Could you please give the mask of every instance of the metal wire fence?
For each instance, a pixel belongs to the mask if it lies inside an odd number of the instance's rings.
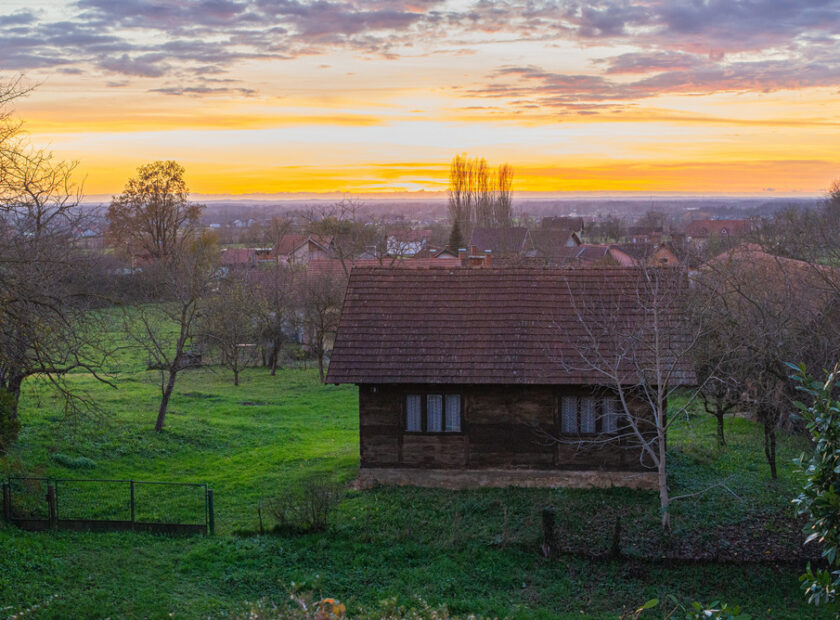
[[[99,479],[67,479],[20,477],[10,477],[3,484],[3,513],[6,520],[28,529],[132,529],[176,533],[214,533],[213,492],[205,483],[192,483]]]

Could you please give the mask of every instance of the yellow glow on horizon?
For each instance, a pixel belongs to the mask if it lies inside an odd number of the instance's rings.
[[[595,165],[567,166],[515,167],[514,192],[672,192],[782,194],[823,192],[840,171],[840,161],[701,162],[675,163],[663,162],[612,162]],[[373,164],[348,167],[332,166],[318,167],[296,166],[255,169],[249,166],[201,164],[187,166],[187,181],[192,192],[206,194],[295,193],[388,193],[396,191],[443,191],[447,188],[448,165],[419,162],[390,165]],[[134,164],[113,162],[95,167],[82,167],[89,179],[96,178],[97,184],[86,183],[86,194],[117,194],[128,177],[136,173]]]
[[[516,170],[514,191],[613,191],[727,193],[821,193],[840,172],[840,108],[833,88],[804,88],[798,91],[661,95],[633,102],[607,101],[602,108],[579,110],[525,105],[515,97],[479,97],[466,94],[478,75],[463,70],[435,78],[437,65],[419,57],[403,62],[370,61],[378,74],[355,75],[355,63],[334,58],[329,69],[320,69],[313,58],[272,86],[270,78],[258,73],[259,63],[250,64],[237,84],[252,85],[260,95],[172,96],[151,91],[162,84],[147,78],[131,81],[130,87],[106,88],[101,83],[87,92],[67,77],[44,83],[29,97],[15,103],[34,144],[49,146],[62,159],[78,159],[87,194],[117,194],[140,164],[159,159],[175,159],[186,167],[191,191],[204,194],[240,194],[286,192],[350,192],[439,191],[446,188],[449,162],[456,152],[485,157],[491,166],[509,162]],[[406,65],[419,72],[416,84],[405,71]]]

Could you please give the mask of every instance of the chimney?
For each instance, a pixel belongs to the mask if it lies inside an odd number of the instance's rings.
[[[479,256],[478,249],[477,245],[472,245],[471,247],[470,256]]]
[[[492,250],[488,249],[489,250],[485,250],[484,261],[484,266],[487,267],[491,267],[492,265],[492,257],[491,259]]]
[[[465,260],[467,257],[467,249],[465,248],[459,248],[458,251],[458,258],[461,260]]]

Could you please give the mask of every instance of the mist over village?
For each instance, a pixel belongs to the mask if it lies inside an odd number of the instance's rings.
[[[0,618],[125,618],[358,619],[577,618],[665,619],[838,618],[840,604],[840,0],[705,0],[2,0],[0,18]]]

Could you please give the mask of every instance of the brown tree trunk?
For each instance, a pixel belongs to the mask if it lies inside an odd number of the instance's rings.
[[[661,520],[661,524],[663,531],[667,532],[671,530],[670,519],[670,504],[669,493],[667,483],[667,475],[665,465],[665,460],[663,457],[664,450],[660,450],[660,461],[658,467],[658,483],[660,500]]]
[[[9,380],[6,388],[7,392],[12,396],[11,419],[16,420],[18,417],[18,407],[24,376],[21,374],[14,374]]]
[[[278,364],[279,355],[281,343],[279,338],[275,338],[272,343],[272,348],[270,360],[270,366],[271,370],[270,375],[275,377]]]
[[[234,377],[234,386],[239,386],[239,371],[238,367],[235,366],[233,369]]]
[[[724,414],[721,412],[716,414],[717,424],[717,438],[719,446],[726,447],[726,443],[724,431]]]
[[[325,379],[324,366],[324,353],[323,349],[319,349],[317,357],[320,382],[324,383]]]
[[[660,412],[658,413],[657,446],[658,461],[657,464],[658,484],[660,500],[661,518],[661,523],[663,531],[668,532],[671,530],[670,519],[670,503],[669,492],[667,482],[667,451],[665,426],[666,420],[664,405],[660,405]]]
[[[776,443],[775,428],[771,428],[769,425],[765,424],[764,429],[765,449],[765,453],[771,472],[771,479],[777,479],[776,454]]]
[[[163,428],[167,411],[169,401],[174,388],[177,371],[170,368],[168,380],[165,388],[163,392],[158,415],[156,423],[154,428],[156,432],[161,432]]]

